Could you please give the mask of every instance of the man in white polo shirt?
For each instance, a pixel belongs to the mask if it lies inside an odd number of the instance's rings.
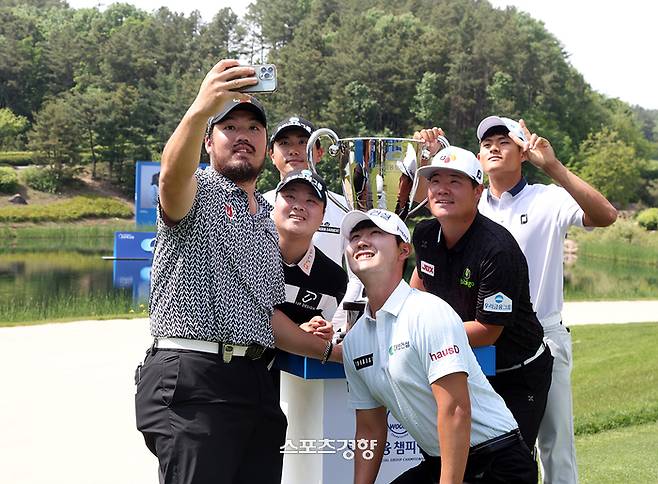
[[[447,303],[435,296],[411,288],[402,278],[404,266],[411,251],[409,231],[398,216],[385,210],[373,209],[366,213],[355,211],[346,214],[341,227],[341,234],[348,240],[347,259],[352,270],[365,286],[369,301],[365,313],[348,333],[343,344],[344,365],[349,387],[348,405],[356,409],[356,439],[376,440],[374,456],[369,460],[358,454],[355,459],[355,484],[369,484],[375,481],[381,462],[387,435],[386,414],[387,408],[421,446],[425,461],[396,478],[395,483],[461,483],[465,480],[471,483],[536,483],[537,473],[530,451],[521,438],[516,422],[500,396],[494,392],[481,370],[469,345],[462,321]]]
[[[571,338],[567,328],[562,325],[563,285],[563,243],[569,226],[604,227],[616,221],[617,212],[605,197],[565,167],[557,158],[548,140],[530,133],[522,120],[518,122],[498,116],[490,116],[481,121],[477,129],[477,135],[480,146],[478,157],[489,177],[489,186],[480,199],[479,208],[480,212],[508,229],[517,241],[527,260],[529,272],[531,301],[544,330],[545,339],[554,357],[552,380],[545,412],[539,428],[538,442],[545,483],[575,483],[578,479],[574,445],[571,382],[570,376],[572,361]],[[522,174],[522,162],[528,160],[540,169],[559,185],[528,184]]]

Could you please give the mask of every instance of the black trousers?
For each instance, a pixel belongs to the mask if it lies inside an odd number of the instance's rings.
[[[464,484],[536,484],[538,479],[537,465],[533,459],[530,451],[522,440],[518,440],[508,447],[490,452],[477,455],[469,455],[466,466]],[[435,484],[439,482],[441,467],[441,458],[428,456],[423,452],[425,460],[418,465],[408,470],[394,480],[391,484]]]
[[[284,445],[287,422],[281,409],[264,359],[252,360],[245,357],[235,357],[227,364],[217,355],[192,351],[159,349],[154,352],[149,350],[138,379],[135,399],[137,427],[143,434],[147,447],[158,457],[161,482],[167,484],[249,484],[256,483],[279,484],[281,479],[283,456],[279,448]]]
[[[545,410],[552,377],[553,358],[547,346],[543,354],[529,364],[518,369],[488,377],[493,388],[503,399],[516,420],[524,440],[529,448],[533,449],[536,441],[540,423]]]

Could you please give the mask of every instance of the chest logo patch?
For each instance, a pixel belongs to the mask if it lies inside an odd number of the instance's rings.
[[[340,227],[337,227],[331,226],[329,222],[323,222],[320,226],[317,231],[322,232],[334,234],[340,234]]]
[[[460,285],[462,285],[466,287],[471,288],[473,287],[475,283],[474,282],[470,280],[471,275],[471,271],[469,267],[465,268],[462,276],[459,281]]]
[[[421,260],[421,272],[430,276],[434,276],[435,270],[435,269],[434,265],[427,262]]]
[[[503,313],[508,313],[512,312],[512,300],[504,294],[501,291],[484,299],[484,303],[483,308],[485,311]]]
[[[225,212],[228,217],[228,218],[232,220],[234,217],[234,210],[232,206],[233,205],[227,204],[224,205]]]
[[[317,309],[321,299],[321,296],[317,293],[304,288],[301,288],[298,293],[295,303],[300,306],[304,307],[308,309]]]
[[[388,352],[391,357],[395,353],[401,350],[407,349],[411,346],[409,341],[404,341],[406,342],[396,343],[389,347]]]
[[[520,217],[520,222],[522,225],[527,223],[528,221],[528,215],[526,214],[521,214]]]
[[[374,365],[373,353],[369,353],[371,354],[361,356],[354,359],[353,360],[356,370],[360,370]]]

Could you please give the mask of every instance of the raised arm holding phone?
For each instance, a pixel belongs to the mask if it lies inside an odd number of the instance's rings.
[[[267,142],[265,109],[256,98],[238,91],[260,83],[254,67],[242,66],[235,60],[221,60],[208,72],[195,98],[166,145],[162,158],[156,242],[153,259],[149,313],[154,342],[137,374],[136,411],[138,429],[143,433],[147,446],[159,459],[160,483],[280,483],[286,424],[264,357],[275,345],[288,351],[325,360],[341,361],[341,350],[319,336],[304,332],[276,307],[285,301],[283,270],[276,229],[269,215],[269,205],[256,190],[256,179],[263,167]],[[202,141],[210,155],[210,169],[198,170]]]

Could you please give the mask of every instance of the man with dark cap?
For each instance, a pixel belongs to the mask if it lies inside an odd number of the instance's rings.
[[[149,449],[158,457],[161,483],[280,483],[286,424],[263,354],[275,346],[291,352],[322,359],[342,360],[341,349],[334,351],[331,342],[304,332],[276,307],[285,300],[282,264],[275,227],[269,216],[269,206],[255,189],[256,179],[263,167],[266,147],[266,118],[263,106],[254,98],[236,91],[257,82],[253,67],[241,66],[234,60],[222,60],[207,73],[197,96],[166,145],[162,157],[157,235],[155,244],[149,311],[154,342],[136,373],[136,421]],[[210,169],[198,170],[202,141],[210,156]]]
[[[289,173],[295,170],[309,169],[306,149],[308,140],[315,127],[310,121],[298,116],[291,116],[281,120],[273,131],[269,141],[268,150],[269,155],[279,173],[281,180]],[[340,235],[340,224],[345,212],[332,201],[328,199],[323,220],[314,238],[314,244],[338,264],[342,265],[344,254],[345,244]],[[323,154],[319,139],[313,148],[315,160],[320,160]],[[273,206],[276,193],[274,189],[264,194],[265,199]],[[336,198],[343,204],[347,205],[344,197],[332,191],[332,196]]]
[[[331,339],[333,328],[330,322],[344,295],[347,284],[347,275],[343,268],[333,261],[314,245],[313,237],[321,223],[328,202],[326,185],[322,178],[307,169],[291,171],[276,187],[276,197],[272,216],[279,235],[279,244],[284,264],[284,277],[286,285],[286,302],[279,307],[282,311],[307,332],[312,332],[326,339]]]
[[[288,174],[294,170],[308,169],[307,148],[308,139],[315,129],[314,125],[306,119],[296,115],[285,118],[279,122],[269,138],[269,155],[282,180]],[[331,198],[335,199],[347,207],[345,197],[334,192],[327,192],[332,194],[328,199],[322,222],[313,238],[313,244],[338,265],[343,266],[344,256],[346,245],[344,240],[340,235],[340,226],[345,213]],[[349,273],[349,281],[346,291],[345,301],[354,301],[360,299],[362,291],[362,286],[359,280],[353,274]],[[347,321],[347,313],[339,307],[332,321],[335,329],[343,329]],[[319,139],[313,148],[314,152],[314,159],[320,160],[323,154]],[[270,204],[274,205],[276,193],[275,189],[265,193],[264,197]]]

